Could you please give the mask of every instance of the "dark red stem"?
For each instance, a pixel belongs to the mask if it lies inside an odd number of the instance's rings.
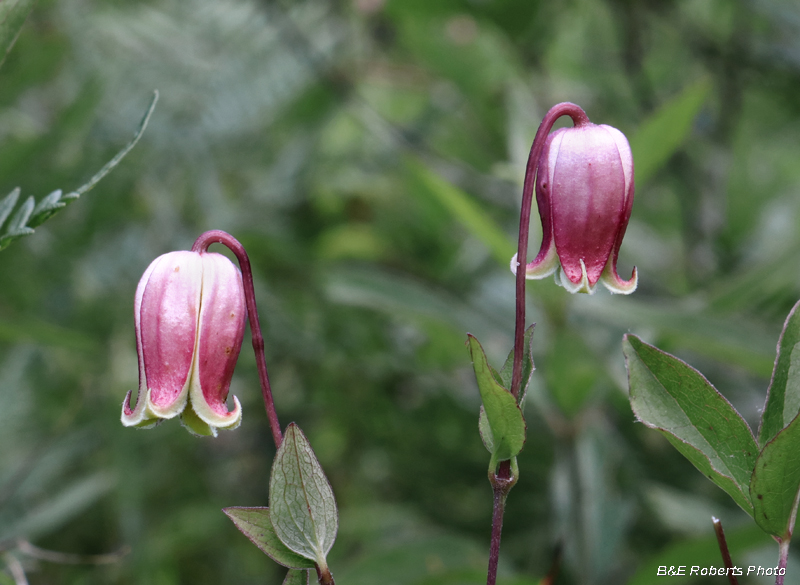
[[[521,210],[517,258],[515,331],[511,391],[515,398],[519,400],[522,374],[522,363],[526,314],[525,300],[527,252],[531,209],[537,169],[544,145],[555,121],[564,114],[571,117],[576,127],[590,123],[589,118],[579,106],[568,102],[554,105],[545,116],[538,129],[528,158],[524,183]],[[490,479],[493,489],[494,499],[492,529],[487,585],[495,585],[498,563],[505,503],[508,493],[518,479],[512,474],[510,461],[504,461],[499,464],[497,473],[491,470]]]
[[[515,398],[519,398],[522,374],[522,364],[525,324],[525,292],[526,280],[525,275],[526,269],[530,219],[537,167],[544,145],[552,127],[556,120],[563,115],[567,115],[571,117],[576,128],[591,122],[583,110],[578,106],[567,101],[553,106],[545,116],[538,129],[528,158],[524,183],[521,210],[517,258],[516,285],[516,310],[514,350],[511,391]]]
[[[318,565],[315,562],[315,567],[317,575],[318,583],[321,585],[335,585],[334,579],[329,569],[326,567],[324,571],[321,571]]]
[[[212,230],[201,234],[192,246],[192,252],[205,253],[211,244],[218,243],[228,247],[234,254],[238,260],[242,275],[246,303],[252,338],[252,342],[260,380],[265,408],[269,421],[276,448],[280,446],[282,439],[281,429],[275,409],[268,376],[264,352],[264,342],[259,322],[251,267],[247,253],[241,243],[228,233],[218,230]]]
[[[506,460],[499,464],[497,472],[491,471],[490,476],[493,492],[493,506],[492,529],[489,562],[487,577],[487,585],[495,585],[496,581],[505,505],[508,494],[515,483],[517,478],[512,475],[510,461]]]
[[[734,567],[730,553],[727,544],[722,525],[720,520],[712,516],[712,521],[718,542],[718,543],[730,585],[738,585],[738,581],[734,572]]]

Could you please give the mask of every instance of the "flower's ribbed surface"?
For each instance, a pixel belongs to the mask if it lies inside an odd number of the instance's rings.
[[[562,128],[549,135],[538,163],[536,183],[536,197],[543,228],[543,241],[537,257],[526,267],[526,278],[543,278],[561,268],[556,280],[571,292],[594,292],[598,280],[613,292],[627,294],[636,289],[637,277],[635,269],[629,281],[621,280],[616,271],[617,257],[631,212],[634,192],[633,161],[629,144],[621,132],[609,126],[583,122],[571,128]],[[512,270],[516,271],[516,262],[512,259]]]
[[[225,257],[219,254],[181,251],[162,255],[151,263],[138,285],[135,300],[135,320],[140,373],[140,384],[136,407],[130,408],[130,392],[123,403],[122,422],[127,426],[147,427],[181,414],[184,425],[196,434],[215,435],[217,428],[234,428],[241,421],[241,410],[238,400],[234,399],[234,410],[229,412],[225,403],[235,365],[243,340],[246,312],[242,280],[238,269]]]

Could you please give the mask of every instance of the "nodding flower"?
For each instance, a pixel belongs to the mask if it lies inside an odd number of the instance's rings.
[[[575,126],[557,130],[547,137],[536,170],[536,198],[543,229],[543,240],[538,254],[526,267],[526,279],[541,279],[557,271],[556,281],[570,292],[593,293],[599,280],[613,293],[630,294],[636,289],[638,281],[636,267],[629,281],[619,278],[616,266],[619,251],[631,213],[634,194],[634,177],[633,158],[628,141],[620,131],[610,126],[592,124],[585,116],[575,121]],[[511,269],[516,275],[517,255],[511,261]]]
[[[225,256],[215,253],[188,251],[176,251],[159,256],[147,268],[137,287],[134,310],[140,380],[136,406],[131,408],[131,391],[123,402],[121,421],[126,426],[148,428],[180,414],[182,424],[194,434],[216,436],[218,428],[233,429],[241,423],[241,405],[234,396],[234,409],[229,412],[226,402],[233,372],[243,341],[246,313],[245,296],[240,272]]]

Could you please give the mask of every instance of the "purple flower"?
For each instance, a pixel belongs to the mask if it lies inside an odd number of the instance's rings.
[[[244,333],[246,310],[242,277],[238,270],[224,255],[205,252],[178,251],[162,255],[152,262],[141,279],[137,288],[134,307],[140,382],[136,406],[131,408],[131,391],[123,402],[121,421],[124,425],[148,428],[180,414],[182,424],[195,434],[216,436],[218,428],[233,429],[241,423],[241,405],[234,396],[234,410],[228,411],[226,401],[234,368],[240,351]]]
[[[535,259],[526,266],[526,279],[541,279],[557,271],[556,281],[571,292],[593,293],[600,280],[612,293],[629,294],[636,289],[638,279],[635,267],[629,281],[622,280],[617,273],[616,265],[619,251],[631,213],[634,193],[634,178],[633,159],[628,141],[620,131],[607,125],[594,125],[586,119],[573,127],[559,129],[548,136],[538,163],[536,182],[536,195],[543,233],[542,245]],[[517,259],[516,254],[511,263],[512,272],[516,273]]]

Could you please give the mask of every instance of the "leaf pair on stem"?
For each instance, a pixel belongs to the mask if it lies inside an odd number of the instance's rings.
[[[500,462],[510,460],[516,469],[516,456],[523,448],[526,437],[526,425],[523,412],[526,390],[534,367],[529,345],[535,328],[532,324],[525,333],[523,364],[523,387],[518,401],[510,392],[513,360],[513,349],[499,372],[491,366],[479,341],[469,333],[467,342],[473,362],[473,367],[482,401],[479,418],[479,430],[483,443],[491,455],[489,470],[490,477],[495,473]]]
[[[628,369],[631,406],[638,420],[661,433],[710,480],[727,492],[738,505],[753,518],[758,525],[778,542],[780,547],[780,568],[786,568],[788,548],[794,528],[800,496],[800,309],[799,301],[788,315],[778,343],[777,355],[757,438],[743,418],[702,374],[684,362],[630,335],[624,337],[623,348]],[[777,585],[783,584],[783,575],[778,575]]]
[[[333,584],[333,579],[325,559],[335,540],[338,527],[338,513],[332,489],[307,439],[295,423],[291,423],[276,454],[271,473],[269,493],[269,507],[230,507],[223,510],[241,532],[247,536],[256,546],[275,561],[289,569],[283,585],[308,585],[311,581],[311,570],[316,569],[320,583]]]
[[[526,425],[523,413],[524,399],[534,367],[530,349],[534,325],[525,331],[521,363],[521,388],[518,399],[511,391],[514,366],[514,349],[499,372],[489,364],[484,351],[477,338],[468,333],[468,344],[482,401],[479,417],[479,431],[484,444],[491,455],[488,474],[493,491],[493,514],[487,585],[494,585],[496,579],[505,503],[508,494],[515,484],[519,475],[516,457],[523,448],[526,437]]]

